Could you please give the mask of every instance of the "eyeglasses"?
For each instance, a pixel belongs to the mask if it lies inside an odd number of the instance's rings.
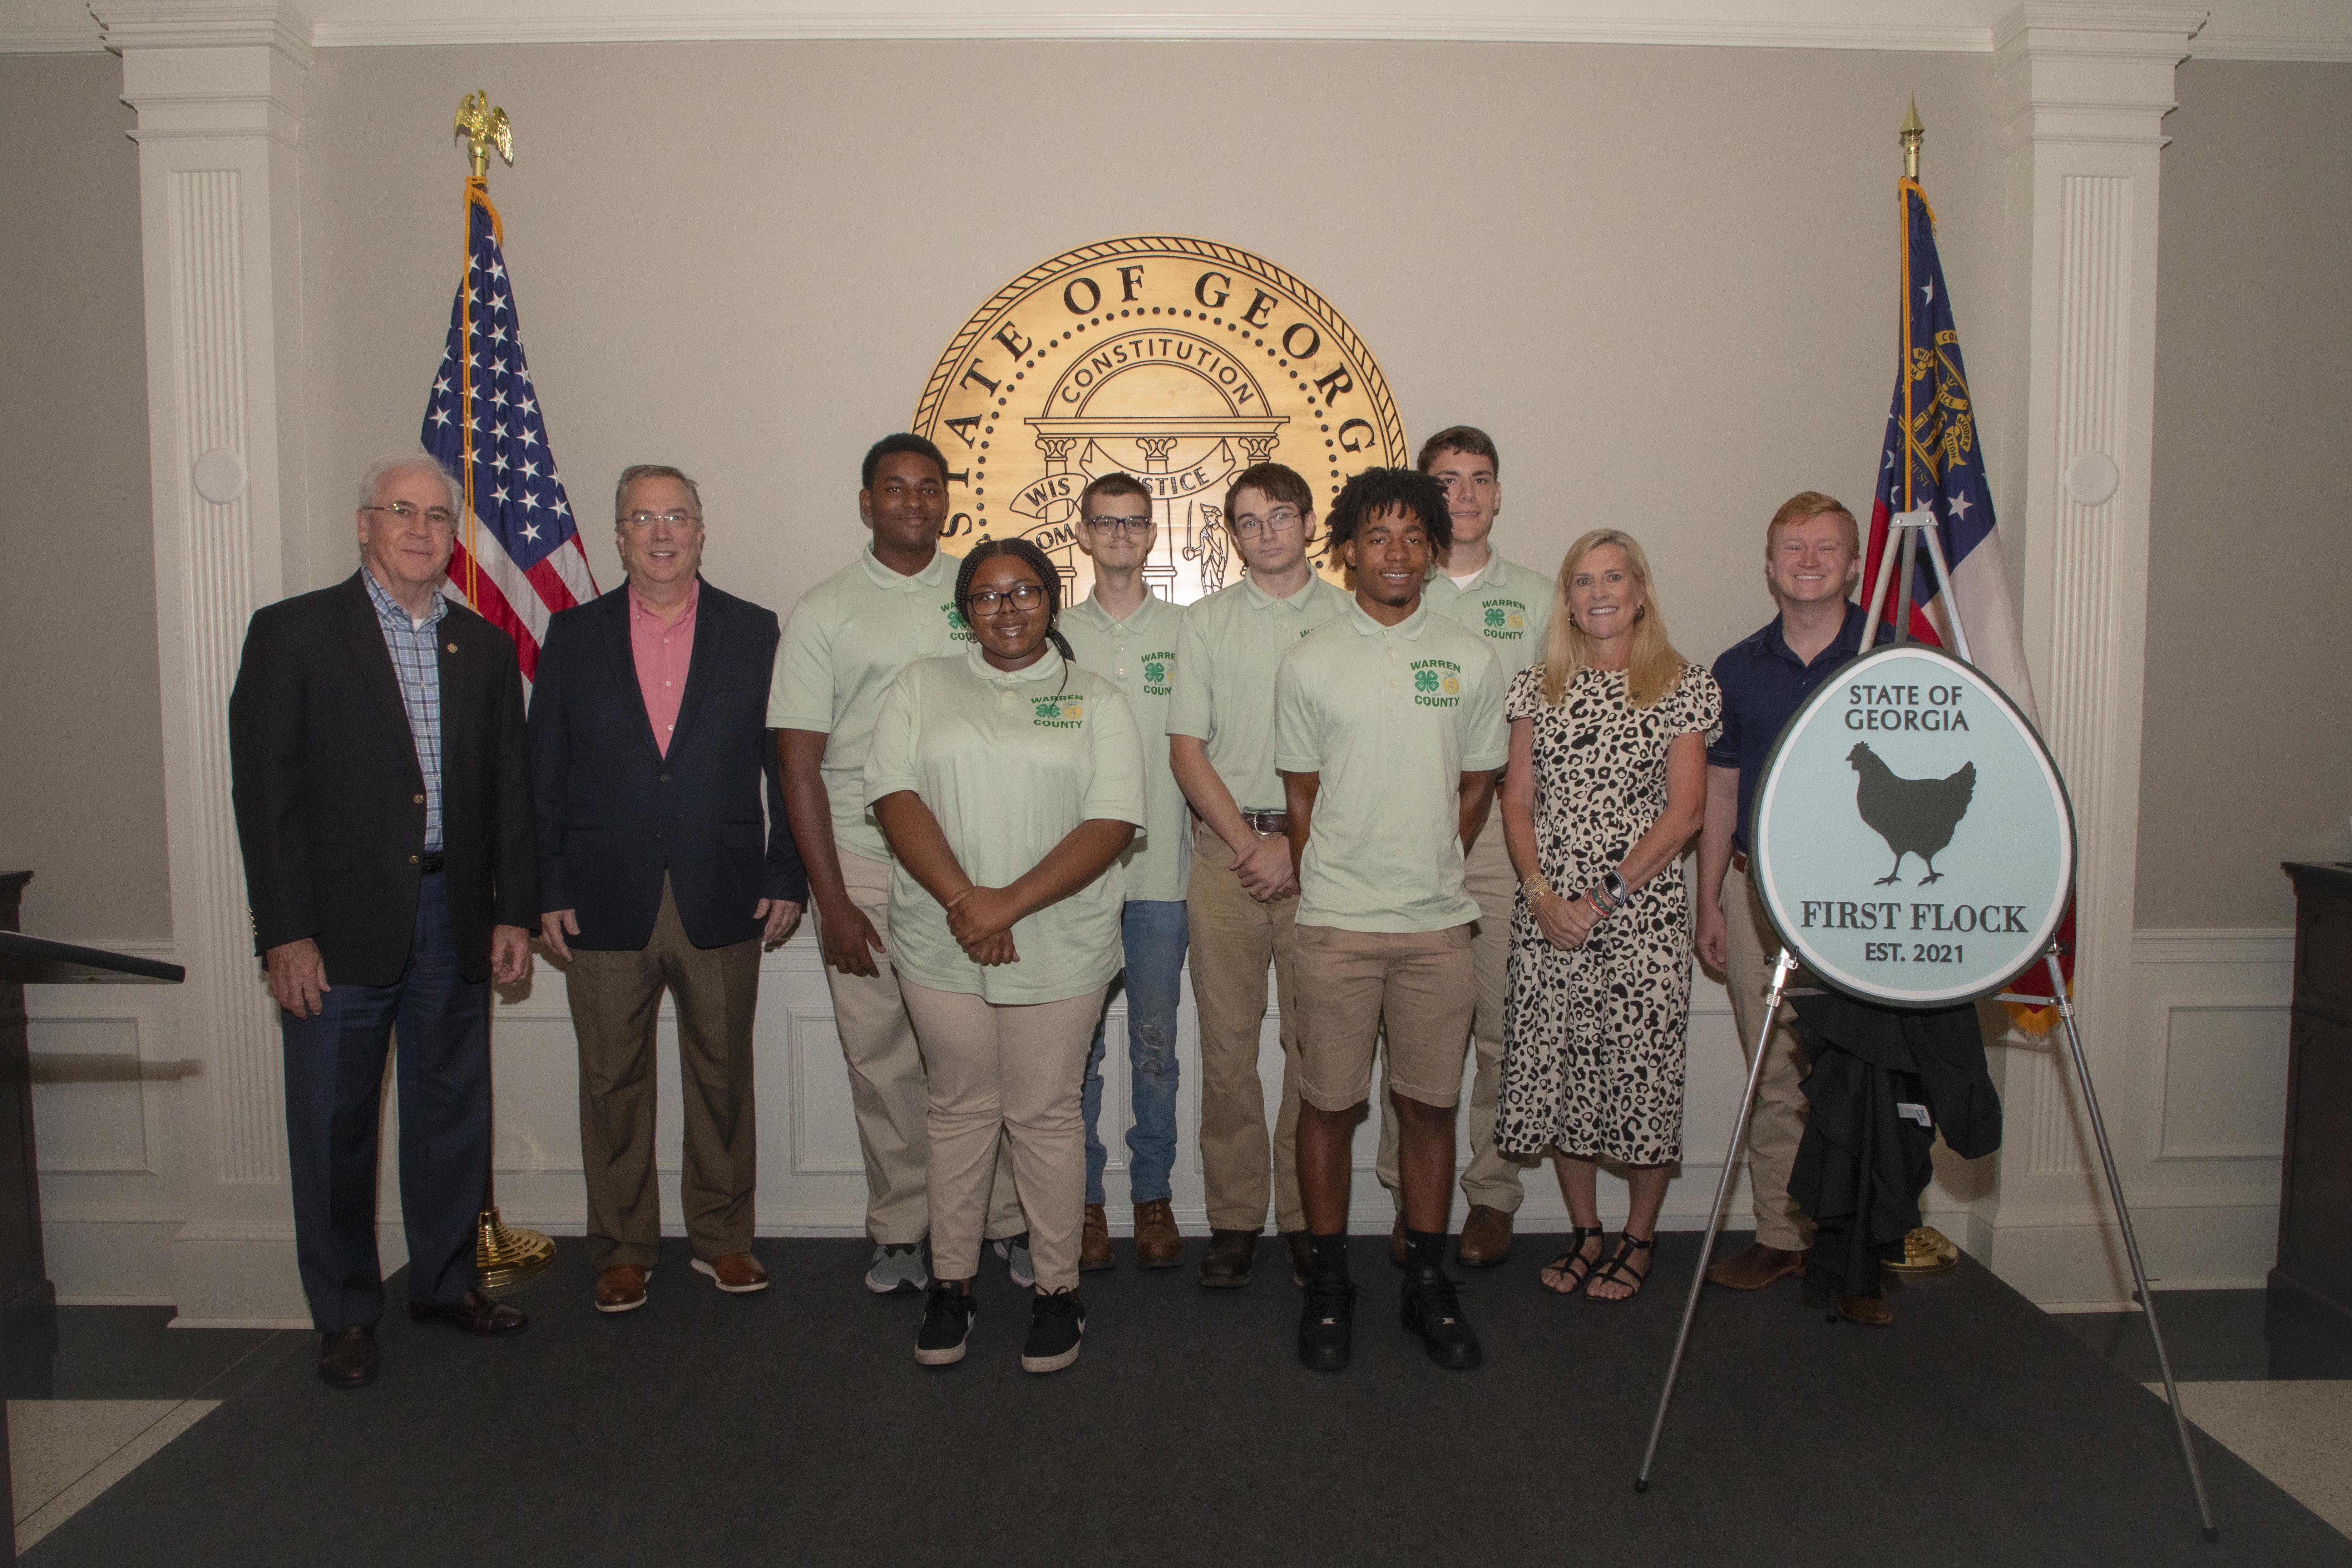
[[[414,504],[404,500],[391,503],[361,507],[360,510],[388,512],[404,523],[413,523],[420,515],[432,529],[444,532],[453,532],[457,520],[454,512],[445,508],[429,508],[421,512]]]
[[[1269,535],[1284,532],[1300,521],[1301,514],[1295,509],[1282,507],[1272,510],[1263,519],[1246,515],[1233,520],[1230,524],[1233,532],[1240,539],[1254,539],[1263,531]]]
[[[636,530],[647,529],[657,523],[664,523],[675,527],[681,527],[699,521],[696,515],[684,510],[673,510],[658,513],[641,511],[630,513],[616,520],[618,525]]]
[[[1140,536],[1151,528],[1153,519],[1148,514],[1139,516],[1119,517],[1103,516],[1086,519],[1087,525],[1098,534],[1123,533],[1130,537]]]
[[[984,589],[971,592],[966,599],[971,612],[980,615],[987,615],[994,612],[1001,602],[1009,601],[1015,609],[1025,610],[1037,606],[1044,600],[1044,590],[1040,584],[1024,582],[1016,584],[1007,590]]]

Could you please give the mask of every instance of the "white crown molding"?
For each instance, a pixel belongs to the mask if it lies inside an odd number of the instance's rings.
[[[2007,30],[2024,26],[2083,33],[2084,47],[2106,53],[2121,36],[2196,32],[2197,11],[2103,4],[2034,4],[2000,18],[1990,0],[1919,0],[1888,21],[1880,6],[1764,0],[1706,6],[1684,0],[1643,6],[1622,0],[1626,15],[1601,15],[1576,0],[1487,0],[1488,9],[1458,13],[1430,0],[1360,0],[1345,9],[1299,0],[1284,9],[1252,10],[1177,0],[1158,10],[1126,10],[1076,4],[925,9],[835,0],[828,10],[783,0],[707,0],[696,10],[599,5],[595,0],[491,0],[466,8],[444,0],[320,0],[316,24],[288,6],[201,0],[13,0],[0,25],[0,54],[87,53],[136,47],[272,44],[299,57],[305,48],[577,43],[990,39],[1082,40],[1313,40],[1680,46],[1981,54],[1998,50]],[[2205,59],[2352,62],[2352,13],[2315,0],[2216,0],[2216,20],[2183,52]]]

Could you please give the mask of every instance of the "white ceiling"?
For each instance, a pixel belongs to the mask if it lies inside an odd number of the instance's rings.
[[[1280,0],[1272,7],[1239,0],[1160,0],[1150,11],[1063,0],[957,5],[950,0],[307,0],[289,8],[307,17],[319,47],[395,45],[763,38],[1260,38],[1281,37],[1668,44],[1990,52],[1994,25],[2013,7],[2013,0]],[[2352,61],[2352,0],[2208,0],[2209,21],[2190,47],[2202,58]],[[89,51],[103,47],[99,15],[113,21],[267,17],[270,5],[193,0],[0,0],[0,52]],[[2143,8],[2096,1],[2048,7],[2069,15]]]

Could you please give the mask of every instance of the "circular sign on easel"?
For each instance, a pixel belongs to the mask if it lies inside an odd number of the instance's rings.
[[[2066,909],[2074,872],[2075,828],[2063,781],[2034,727],[1990,678],[1940,648],[1906,642],[1867,651],[1826,680],[1783,729],[1755,794],[1749,834],[1751,879],[1779,938],[1814,976],[1843,992],[1899,1007],[1944,1006],[1995,993],[2044,954]]]

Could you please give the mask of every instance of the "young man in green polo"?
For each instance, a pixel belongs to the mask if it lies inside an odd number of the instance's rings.
[[[1299,994],[1294,981],[1293,937],[1297,889],[1274,742],[1275,679],[1280,658],[1300,637],[1346,614],[1349,597],[1318,574],[1307,551],[1316,531],[1312,491],[1300,474],[1278,463],[1244,469],[1227,489],[1223,521],[1247,569],[1246,578],[1186,608],[1178,644],[1177,678],[1166,724],[1173,774],[1198,818],[1187,897],[1192,972],[1201,1034],[1202,1088],[1199,1137],[1211,1238],[1199,1278],[1204,1287],[1246,1286],[1272,1189],[1277,1224],[1290,1248],[1293,1273],[1304,1276],[1306,1220],[1298,1201],[1294,1149]],[[1257,1065],[1269,960],[1275,969],[1285,1073],[1271,1141]]]
[[[1430,607],[1482,638],[1499,662],[1505,684],[1540,658],[1555,595],[1554,576],[1509,561],[1493,548],[1490,536],[1502,502],[1497,449],[1486,432],[1457,425],[1432,435],[1420,449],[1416,467],[1444,488],[1454,538],[1423,588]],[[1500,1083],[1510,929],[1517,881],[1498,825],[1482,833],[1466,858],[1465,884],[1479,910],[1472,947],[1477,985],[1474,1069],[1469,1103],[1470,1159],[1459,1184],[1469,1205],[1457,1240],[1456,1258],[1465,1268],[1499,1266],[1511,1256],[1514,1215],[1524,1198],[1521,1166],[1496,1151],[1494,1133]],[[1400,1203],[1390,1247],[1393,1262],[1405,1263],[1404,1221],[1399,1183],[1397,1121],[1383,1097],[1377,1170],[1380,1181]]]
[[[1299,868],[1296,986],[1313,1000],[1302,1021],[1297,1171],[1312,1253],[1297,1351],[1307,1366],[1337,1371],[1350,1361],[1352,1298],[1346,1247],[1352,1129],[1370,1093],[1376,1044],[1385,1025],[1389,1091],[1399,1122],[1399,1163],[1408,1256],[1402,1316],[1435,1362],[1452,1370],[1476,1367],[1482,1353],[1443,1265],[1455,1118],[1476,992],[1471,931],[1480,910],[1464,886],[1465,847],[1475,844],[1507,753],[1502,670],[1483,640],[1424,603],[1424,578],[1453,536],[1444,489],[1428,474],[1375,468],[1350,479],[1330,510],[1331,538],[1358,584],[1349,614],[1307,636],[1284,657],[1276,682],[1276,763],[1284,778],[1290,842]]]

